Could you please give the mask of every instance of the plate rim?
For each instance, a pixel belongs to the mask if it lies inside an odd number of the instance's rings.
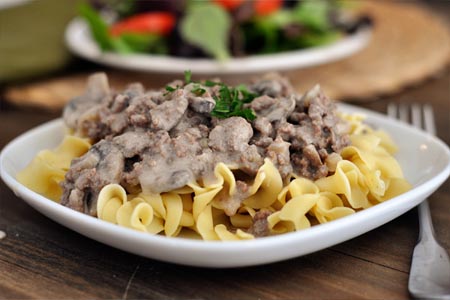
[[[2,150],[0,154],[1,176],[6,185],[20,198],[49,218],[74,231],[93,239],[128,252],[168,262],[194,266],[209,267],[238,267],[264,264],[301,256],[317,251],[322,250],[360,235],[380,226],[401,215],[421,202],[447,179],[450,173],[450,151],[448,146],[438,138],[376,112],[345,104],[339,104],[339,110],[362,113],[376,117],[392,123],[404,130],[409,130],[434,143],[444,152],[449,163],[445,166],[434,177],[419,184],[409,191],[390,200],[352,215],[324,224],[313,226],[307,230],[294,232],[247,241],[207,241],[168,237],[157,235],[152,235],[116,225],[75,211],[40,195],[23,186],[3,167],[3,163],[6,159],[11,148],[30,138],[38,132],[47,131],[56,126],[62,127],[62,118],[47,122],[31,129],[20,135],[8,143]],[[333,232],[338,233],[349,226],[361,224],[369,230],[360,229],[356,232],[346,234],[344,238],[335,237],[324,242],[319,246],[313,247],[306,251],[299,251],[295,249],[282,255],[271,254],[263,259],[259,258],[252,261],[243,261],[239,259],[235,261],[215,261],[210,258],[202,261],[200,257],[195,258],[175,257],[161,253],[146,254],[129,248],[125,245],[121,246],[108,241],[108,237],[101,238],[95,237],[95,233],[85,231],[90,228],[96,231],[134,243],[146,246],[151,249],[165,249],[190,252],[197,252],[197,256],[210,255],[212,251],[219,257],[233,254],[250,253],[264,249],[276,249],[283,247],[292,246],[292,243],[318,239],[322,236],[328,236]],[[396,213],[391,217],[373,226],[363,220],[368,216],[376,215],[388,209],[392,211],[401,210],[400,214]],[[58,218],[66,218],[64,222],[48,215],[48,211],[58,214]],[[80,222],[83,229],[75,226],[70,222]],[[409,203],[408,209],[402,209]]]
[[[66,45],[72,53],[91,61],[113,67],[136,71],[165,73],[166,74],[182,73],[189,68],[194,74],[204,75],[211,74],[220,75],[247,74],[271,71],[291,70],[310,67],[332,62],[348,57],[364,49],[370,42],[374,26],[365,26],[356,31],[356,33],[346,36],[338,41],[331,44],[309,48],[272,54],[253,55],[241,58],[231,58],[228,62],[220,63],[213,59],[199,59],[181,58],[161,55],[143,54],[137,54],[123,55],[111,52],[102,53],[95,42],[87,31],[87,23],[80,17],[76,17],[67,24],[64,36]],[[81,42],[76,40],[81,37]]]

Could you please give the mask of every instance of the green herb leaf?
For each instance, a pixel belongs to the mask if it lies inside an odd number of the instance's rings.
[[[227,12],[221,7],[212,3],[196,3],[194,1],[188,9],[186,14],[180,24],[180,31],[184,40],[200,48],[207,53],[219,60],[225,60],[229,58],[228,42],[229,38],[228,37],[231,26],[231,19]]]
[[[166,96],[171,93],[175,91],[180,88],[178,85],[175,87],[174,87],[167,85],[165,88],[166,92],[162,95],[165,96]]]
[[[315,46],[327,44],[339,39],[342,36],[340,32],[336,31],[329,31],[331,32],[317,33],[311,33],[305,34],[297,41],[297,45],[298,45],[303,48],[308,47],[313,47]]]
[[[109,35],[108,30],[108,26],[102,18],[90,5],[85,3],[81,3],[78,8],[79,13],[87,22],[90,28],[92,34],[95,39],[102,50],[111,50],[113,47],[113,43],[114,43]]]
[[[208,87],[212,87],[217,85],[221,85],[221,83],[208,80],[207,79],[204,83],[204,85]]]
[[[175,88],[171,86],[167,86],[165,87],[166,91],[171,92],[172,92],[176,91],[178,87]]]
[[[247,108],[245,109],[241,109],[243,110],[237,111],[232,113],[232,116],[239,116],[244,118],[250,121],[252,121],[257,118],[256,117],[255,113],[251,109]]]
[[[279,28],[281,28],[290,24],[293,22],[293,17],[292,10],[290,9],[281,9],[267,16],[261,17],[258,18],[259,21],[269,23],[273,26]]]
[[[212,116],[223,119],[235,116],[239,116],[251,121],[255,119],[256,115],[252,109],[243,107],[245,103],[249,103],[258,95],[250,92],[244,84],[239,85],[235,87],[230,87],[223,83],[207,80],[203,83],[192,81],[192,72],[188,70],[185,73],[185,84],[194,83],[191,93],[195,94],[197,96],[202,96],[206,91],[203,86],[209,87],[220,86],[219,95],[214,95],[213,98],[215,101],[215,106],[211,113]],[[164,95],[168,95],[170,93],[175,91],[181,87],[179,86],[174,87],[170,86],[166,86]]]
[[[100,48],[104,51],[113,50],[119,53],[126,54],[140,52],[149,52],[159,54],[165,54],[168,52],[166,43],[162,37],[155,35],[148,34],[126,33],[116,37],[112,37],[109,33],[109,26],[102,18],[100,14],[96,11],[88,4],[83,3],[79,5],[79,14],[85,19],[88,24],[94,39],[96,40]]]
[[[327,32],[331,27],[328,15],[330,11],[330,5],[327,1],[321,0],[317,0],[313,1],[301,1],[293,11],[294,17],[297,21],[311,29],[321,32]]]
[[[126,33],[125,33],[123,33],[117,38],[121,39],[124,44],[126,44],[130,52],[141,52],[146,53],[148,52],[158,54],[166,54],[168,51],[166,43],[163,37],[157,35],[151,34]]]
[[[185,80],[185,84],[189,84],[191,82],[192,72],[189,70],[185,70],[187,71],[184,71]]]
[[[230,101],[232,100],[231,95],[229,88],[225,85],[222,85],[221,90],[220,88],[219,92],[221,99],[228,101]]]
[[[254,111],[249,108],[243,108],[243,105],[252,101],[257,95],[249,92],[245,85],[240,85],[235,88],[229,87],[222,83],[220,83],[219,97],[215,96],[214,99],[216,103],[215,107],[211,113],[211,115],[220,118],[228,118],[234,116],[239,116],[251,121],[256,118]]]
[[[207,91],[199,86],[196,86],[195,88],[190,91],[197,96],[201,96]]]
[[[112,37],[111,40],[111,45],[113,50],[119,53],[124,54],[128,54],[133,53],[133,49],[120,37]]]
[[[258,95],[254,93],[249,92],[247,88],[244,84],[241,84],[236,87],[236,88],[243,96],[243,97],[242,101],[245,103],[249,103],[253,101],[253,99],[257,97]]]

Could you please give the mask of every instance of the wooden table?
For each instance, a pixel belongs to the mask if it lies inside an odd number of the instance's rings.
[[[175,265],[144,258],[123,252],[84,237],[52,221],[39,213],[18,198],[0,180],[0,230],[6,232],[6,237],[0,240],[0,299],[141,299],[145,298],[168,299],[331,299],[408,299],[407,283],[412,251],[418,235],[417,211],[414,209],[391,222],[361,236],[333,247],[312,254],[282,262],[262,266],[233,269],[205,269]],[[407,103],[430,103],[435,108],[438,136],[450,145],[450,70],[444,74],[394,96],[386,97],[361,106],[383,112],[388,102]],[[48,120],[58,117],[60,113],[53,113],[15,108],[1,102],[0,119],[0,149],[13,138],[23,132]],[[450,182],[448,179],[441,188],[429,198],[436,234],[443,246],[450,252]]]

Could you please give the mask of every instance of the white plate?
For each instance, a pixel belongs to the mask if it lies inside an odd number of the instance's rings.
[[[32,0],[1,0],[0,3],[0,10],[5,9],[7,9],[22,5],[23,5],[31,1]]]
[[[87,23],[80,18],[76,18],[68,25],[65,35],[66,44],[72,52],[84,58],[94,62],[114,67],[138,71],[173,73],[182,73],[186,70],[190,70],[196,74],[215,74],[219,75],[252,73],[303,68],[335,61],[349,56],[364,48],[370,40],[371,30],[367,28],[360,30],[356,33],[329,45],[300,50],[268,55],[255,55],[243,58],[234,58],[224,63],[220,63],[212,59],[194,59],[145,54],[136,54],[122,55],[111,52],[103,53],[91,36]]]
[[[226,242],[209,242],[151,235],[115,225],[75,211],[47,199],[21,185],[15,178],[16,173],[27,165],[39,150],[54,147],[59,143],[63,135],[63,124],[60,119],[42,125],[18,137],[3,149],[0,157],[1,177],[14,193],[43,214],[65,226],[93,239],[120,249],[151,258],[174,263],[206,267],[233,267],[263,264],[300,256],[332,246],[367,232],[399,216],[417,205],[440,186],[450,174],[450,152],[448,146],[435,137],[377,113],[342,104],[338,106],[345,112],[362,112],[368,116],[367,121],[374,126],[381,128],[389,132],[400,148],[397,157],[404,171],[406,177],[414,187],[411,191],[373,207],[335,221],[310,228],[302,231],[248,241]]]

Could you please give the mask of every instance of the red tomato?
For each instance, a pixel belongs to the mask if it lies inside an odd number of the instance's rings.
[[[165,12],[150,12],[132,16],[126,19],[122,20],[117,23],[113,24],[110,28],[110,33],[115,36],[119,35],[123,33],[148,33],[160,35],[166,35],[170,33],[173,29],[175,25],[176,20],[175,16],[171,13]]]
[[[268,15],[278,10],[282,6],[283,0],[255,0],[254,2],[254,6],[255,12],[256,14],[261,16]]]
[[[233,10],[240,6],[244,1],[245,0],[214,0],[214,2],[218,4],[228,10]]]

